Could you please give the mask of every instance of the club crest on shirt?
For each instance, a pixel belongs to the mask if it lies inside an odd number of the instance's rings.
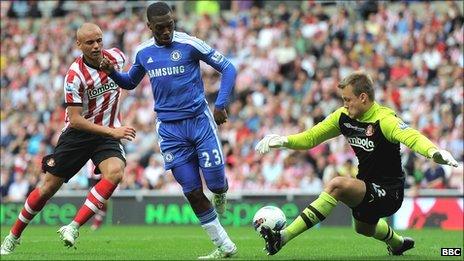
[[[166,153],[165,152],[164,157],[165,162],[172,162],[174,158],[174,156],[170,153]]]
[[[55,165],[55,160],[53,158],[49,158],[46,163],[49,167],[54,167]]]
[[[171,51],[170,57],[172,61],[177,61],[181,59],[181,55],[180,51],[176,50],[175,49],[172,53]]]
[[[368,125],[366,129],[366,136],[372,136],[374,133],[374,129],[372,125]]]

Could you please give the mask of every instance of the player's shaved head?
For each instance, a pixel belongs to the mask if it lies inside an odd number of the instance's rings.
[[[85,23],[76,31],[76,42],[77,46],[82,52],[86,61],[92,64],[97,67],[99,64],[102,57],[103,39],[103,35],[102,31],[99,26],[93,23]]]
[[[85,23],[77,30],[76,37],[78,41],[85,41],[84,39],[93,34],[96,33],[102,34],[102,32],[99,26],[93,23]]]

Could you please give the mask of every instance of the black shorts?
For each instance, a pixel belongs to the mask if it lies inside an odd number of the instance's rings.
[[[380,218],[390,216],[396,212],[402,205],[404,194],[404,182],[396,182],[392,184],[383,184],[364,181],[366,185],[366,192],[362,201],[358,206],[352,208],[353,217],[357,220],[370,224],[376,224]]]
[[[125,163],[126,163],[124,150],[120,141],[115,139],[78,130],[71,128],[67,128],[60,136],[57,145],[54,150],[53,154],[47,155],[42,160],[42,170],[50,173],[54,175],[65,179],[65,183],[74,176],[86,163],[90,158],[96,167],[95,169],[95,173],[101,173],[98,166],[102,161],[111,157],[118,157]]]

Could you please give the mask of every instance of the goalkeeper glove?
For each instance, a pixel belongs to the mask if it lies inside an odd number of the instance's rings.
[[[259,141],[255,148],[255,150],[261,154],[264,154],[270,151],[270,148],[278,148],[284,146],[288,141],[287,137],[278,135],[276,134],[268,134],[270,135],[266,135],[263,139]]]
[[[431,152],[432,157],[434,161],[435,162],[439,164],[448,165],[455,167],[458,167],[458,163],[457,162],[449,152],[445,150],[435,150]]]

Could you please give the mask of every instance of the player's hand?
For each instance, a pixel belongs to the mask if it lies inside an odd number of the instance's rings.
[[[228,117],[227,113],[225,109],[214,108],[214,119],[217,125],[220,125],[226,122]]]
[[[270,151],[270,148],[278,148],[284,146],[287,142],[288,144],[288,139],[286,136],[282,136],[275,134],[268,134],[270,135],[266,135],[263,139],[259,141],[255,148],[255,150],[261,154],[264,154]]]
[[[136,136],[136,131],[133,127],[127,126],[120,126],[122,127],[117,127],[119,128],[112,129],[111,136],[112,137],[116,139],[126,139],[130,141],[132,141]]]
[[[115,70],[113,62],[112,62],[108,59],[105,57],[103,57],[100,63],[100,69],[104,71],[106,74],[110,74],[111,73]]]
[[[454,167],[458,167],[458,163],[457,162],[449,152],[445,150],[439,150],[433,153],[433,158],[434,162],[439,163],[437,164],[449,165]]]

